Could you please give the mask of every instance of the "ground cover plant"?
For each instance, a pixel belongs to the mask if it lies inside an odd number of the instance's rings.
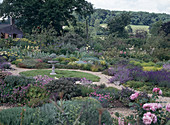
[[[86,78],[94,82],[100,81],[98,80],[101,79],[97,76],[87,73],[86,73],[75,71],[59,70],[55,70],[56,74],[57,75],[51,76],[50,74],[51,70],[33,70],[31,71],[27,71],[19,73],[21,74],[21,75],[29,77],[30,76],[34,77],[35,76],[40,75],[44,76],[42,75],[47,75],[47,76],[55,78],[54,77],[60,78],[64,76],[65,77],[73,77]]]

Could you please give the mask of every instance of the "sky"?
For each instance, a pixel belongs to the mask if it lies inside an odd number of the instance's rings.
[[[170,14],[170,0],[87,0],[85,1],[91,2],[94,6],[96,8],[107,9],[112,10],[129,11],[143,11],[148,12],[161,13],[165,13]]]
[[[170,0],[87,0],[85,1],[91,2],[94,6],[96,8],[107,9],[112,10],[129,11],[143,11],[148,12],[161,13],[165,13],[170,14]],[[1,0],[0,0],[1,3],[3,1]]]

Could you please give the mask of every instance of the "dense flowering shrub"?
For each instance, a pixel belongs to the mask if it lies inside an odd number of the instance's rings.
[[[140,99],[137,97],[141,94],[133,94],[129,97],[133,100],[135,100],[133,104],[132,102],[130,105],[137,110],[137,114],[139,119],[139,122],[143,122],[146,125],[157,124],[161,125],[166,123],[169,117],[170,116],[168,112],[170,111],[170,109],[169,111],[170,106],[168,103],[166,106],[166,110],[168,111],[163,110],[163,106],[160,104],[162,103],[156,102],[156,99],[158,99],[158,95],[162,94],[162,90],[161,92],[160,88],[155,88],[154,87],[153,92],[152,98],[150,98],[149,102],[141,103],[141,99]],[[134,98],[131,97],[136,97]]]
[[[13,86],[11,86],[9,87],[8,83],[2,82],[0,85],[0,98],[1,103],[2,103],[11,104],[9,105],[17,104],[24,105],[29,102],[31,98],[35,98],[42,97],[43,95],[44,99],[48,94],[48,92],[45,92],[45,90],[44,85],[45,85],[49,82],[53,80],[54,79],[47,77],[49,76],[37,76],[35,77],[34,77],[36,81],[35,83],[31,83],[25,84],[21,83],[15,84],[14,82]]]
[[[108,70],[108,74],[112,76],[114,76],[108,80],[112,83],[114,83],[116,81],[120,81],[120,83],[124,83],[130,80],[132,80],[144,82],[149,82],[155,85],[157,85],[161,87],[170,87],[170,72],[166,71],[168,70],[154,71],[144,71],[139,67],[131,65],[117,65],[117,66],[113,68],[109,68]]]
[[[118,65],[118,66],[114,68],[109,70],[110,74],[114,75],[113,74],[115,75],[113,77],[109,79],[110,83],[114,83],[116,81],[120,81],[120,83],[125,83],[125,82],[133,79],[130,75],[130,71],[127,67],[122,65]]]
[[[146,103],[143,105],[143,109],[148,111],[149,110],[156,111],[157,109],[161,109],[162,107],[163,106],[159,103]]]
[[[95,92],[91,92],[89,95],[89,96],[94,98],[98,100],[102,105],[104,107],[108,107],[109,106],[108,102],[112,102],[113,99],[111,95],[109,94],[111,93],[104,94],[100,94],[96,93],[96,90]]]
[[[9,69],[11,65],[9,62],[2,62],[4,63],[0,63],[0,69],[5,70],[5,69]]]
[[[163,66],[163,70],[170,71],[170,64],[164,64]]]

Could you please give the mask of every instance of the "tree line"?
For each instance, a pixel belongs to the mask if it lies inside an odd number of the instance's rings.
[[[163,13],[163,14],[156,13],[142,12],[137,12],[129,11],[131,20],[130,24],[135,25],[147,25],[149,26],[156,22],[162,20],[160,21],[166,22],[170,21],[170,15],[168,14]],[[113,11],[102,9],[95,9],[93,14],[90,17],[90,24],[93,25],[94,25],[96,20],[100,22],[100,24],[105,24],[105,23],[107,24],[111,20],[117,16],[122,14],[123,13],[125,12],[123,11]]]

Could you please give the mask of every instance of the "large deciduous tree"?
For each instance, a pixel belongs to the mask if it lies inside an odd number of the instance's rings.
[[[122,13],[121,15],[117,16],[111,20],[108,24],[108,28],[110,32],[110,34],[113,34],[114,36],[121,37],[126,37],[127,36],[127,32],[125,31],[125,27],[130,24],[130,19],[131,21],[130,16],[130,14],[128,13]]]
[[[59,34],[61,34],[62,30],[62,26],[67,25],[68,25],[68,21],[72,21],[75,20],[74,16],[72,15],[73,11],[75,11],[81,14],[89,13],[94,8],[91,6],[92,9],[87,9],[85,8],[89,8],[90,3],[84,0],[3,0],[2,4],[0,4],[0,10],[1,8],[0,16],[2,17],[6,17],[10,16],[16,20],[17,25],[27,32],[30,32],[33,27],[43,26],[45,28],[51,23]]]

